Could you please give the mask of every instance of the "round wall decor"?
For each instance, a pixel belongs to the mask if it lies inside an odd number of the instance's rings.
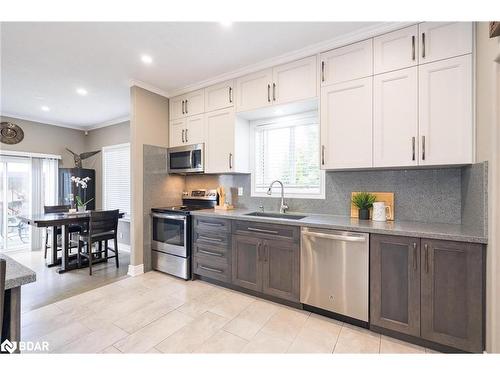
[[[7,122],[0,122],[0,142],[7,144],[16,144],[22,141],[24,137],[24,133],[22,129],[17,125],[13,123]]]

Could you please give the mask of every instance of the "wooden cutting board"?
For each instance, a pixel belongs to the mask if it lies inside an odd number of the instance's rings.
[[[390,192],[370,192],[370,193],[375,195],[376,197],[376,201],[379,202],[384,202],[387,206],[391,207],[390,212],[389,221],[393,221],[394,219],[394,193]],[[352,199],[354,195],[358,193],[359,192],[352,192],[351,195],[351,217],[354,218],[358,218],[359,215],[358,210],[352,203]],[[372,209],[370,209],[370,217],[372,217]]]

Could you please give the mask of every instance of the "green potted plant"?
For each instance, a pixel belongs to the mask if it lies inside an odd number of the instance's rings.
[[[80,196],[80,194],[75,197],[75,199],[77,203],[78,212],[85,212],[86,210],[86,205],[94,199],[92,198],[87,201],[86,198],[86,190],[88,186],[87,184],[90,179],[90,177],[81,178],[79,177],[72,176],[71,179],[75,184],[79,191],[83,191],[83,200]]]
[[[376,195],[366,192],[361,192],[354,195],[352,199],[353,205],[358,208],[359,219],[364,220],[369,220],[370,216],[370,212],[369,210],[373,205],[376,200]]]

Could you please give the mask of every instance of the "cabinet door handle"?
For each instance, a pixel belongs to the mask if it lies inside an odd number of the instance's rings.
[[[426,157],[426,152],[425,148],[426,148],[425,140],[425,136],[422,136],[422,160],[425,161]]]
[[[265,244],[264,249],[264,262],[268,263],[266,262],[268,262],[269,253],[268,255],[269,248],[267,244]]]
[[[185,129],[185,139],[187,143],[188,141],[188,129]]]
[[[232,87],[229,87],[229,103],[232,103],[233,101],[233,96],[232,91],[233,91]]]
[[[188,114],[188,101],[186,98],[185,103],[185,114]]]
[[[426,57],[426,53],[425,38],[425,33],[426,32],[422,33],[422,58],[425,58]]]
[[[276,85],[277,84],[273,83],[273,101],[276,101]]]
[[[325,63],[323,60],[321,63],[321,81],[324,82],[325,82]]]
[[[270,91],[270,87],[271,87],[269,83],[267,86],[267,92],[268,102],[271,102]]]
[[[428,244],[424,244],[425,254],[425,272],[428,273],[429,273],[429,253]]]
[[[415,141],[416,141],[415,137],[412,137],[412,161],[415,161],[416,156],[415,149]]]
[[[223,271],[218,269],[204,266],[200,265],[199,268],[207,271],[219,273],[223,273]]]
[[[413,244],[413,256],[414,270],[417,270],[418,268],[417,248],[417,245],[415,241]]]
[[[185,101],[183,99],[182,101],[182,105],[181,106],[182,110],[182,114],[185,114],[184,105]]]
[[[224,255],[222,254],[221,254],[214,252],[204,250],[200,250],[197,252],[204,254],[212,256],[222,257]]]
[[[261,247],[261,243],[260,241],[257,245],[257,259],[258,261],[262,261]]]
[[[229,153],[229,159],[228,157],[229,161],[228,159],[229,163],[229,169],[232,169],[233,167],[233,163],[232,158],[233,160],[233,154],[231,153]]]
[[[415,40],[415,35],[413,35],[412,38],[412,60],[415,61],[416,57]]]
[[[182,129],[182,143],[186,142],[185,141],[185,129]]]
[[[250,231],[262,233],[271,234],[279,234],[279,232],[278,231],[262,229],[258,228],[251,227],[247,227],[247,230]]]
[[[322,165],[325,165],[325,147],[326,146],[322,145],[321,154],[321,159],[322,161],[321,160]]]

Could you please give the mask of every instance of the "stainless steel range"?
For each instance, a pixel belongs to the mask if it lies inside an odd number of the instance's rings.
[[[170,207],[152,208],[152,268],[188,280],[191,276],[191,219],[190,212],[214,207],[217,203],[217,194],[216,190],[194,190],[192,191],[183,193],[182,205]]]

